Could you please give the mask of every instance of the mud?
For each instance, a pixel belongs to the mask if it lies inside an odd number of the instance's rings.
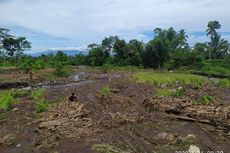
[[[185,87],[185,95],[181,97],[155,97],[154,94],[160,87],[144,84],[137,84],[130,79],[133,73],[110,73],[106,74],[91,72],[83,72],[73,76],[73,82],[60,84],[56,83],[45,85],[47,91],[46,98],[52,105],[49,111],[38,115],[34,113],[34,103],[29,97],[24,99],[21,103],[17,104],[18,112],[2,112],[0,121],[0,143],[0,149],[2,153],[34,152],[51,153],[49,152],[68,153],[96,153],[96,150],[115,150],[114,152],[142,153],[187,151],[191,145],[196,145],[203,151],[220,151],[227,152],[230,150],[229,119],[230,106],[226,99],[228,97],[229,89],[221,89],[217,87],[210,86],[206,86],[201,89],[195,89],[191,87]],[[201,104],[197,102],[201,97],[208,94],[216,98],[211,104]],[[69,102],[68,98],[72,91],[78,94],[79,102]],[[110,94],[106,96],[101,96],[100,91],[105,86],[109,86],[111,90]],[[180,120],[174,116],[187,117],[197,119],[197,122],[190,121]],[[198,122],[198,120],[207,120],[209,124]],[[9,134],[12,139],[7,140],[1,138],[8,138]],[[18,143],[22,146],[17,147]]]
[[[0,83],[0,90],[3,90],[15,88],[20,88],[29,87],[29,83],[25,82],[13,82],[11,83]]]

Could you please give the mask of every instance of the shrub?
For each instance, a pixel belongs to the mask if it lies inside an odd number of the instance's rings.
[[[37,89],[33,91],[32,90],[31,96],[33,99],[38,100],[43,100],[44,99],[45,91],[47,91],[43,88],[38,88],[40,89]]]
[[[220,86],[230,88],[230,79],[223,79],[219,81],[219,84]]]
[[[40,113],[45,112],[49,110],[49,103],[43,100],[42,100],[37,103],[35,108],[37,113]]]
[[[203,96],[202,96],[200,100],[200,103],[204,104],[208,104],[214,100],[215,99],[211,96],[207,95]]]
[[[70,74],[70,70],[69,69],[63,62],[59,61],[57,61],[54,65],[55,71],[55,75],[60,77],[64,77],[69,75]]]
[[[2,109],[9,110],[13,107],[12,106],[16,101],[13,96],[12,96],[10,92],[5,93],[3,96],[0,97],[0,108]]]
[[[14,90],[11,92],[13,97],[15,98],[19,98],[29,96],[31,95],[31,90]]]
[[[105,96],[109,96],[111,93],[111,89],[107,86],[103,87],[102,86],[101,92],[100,90],[101,95]]]

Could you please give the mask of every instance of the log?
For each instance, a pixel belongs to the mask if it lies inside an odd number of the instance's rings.
[[[182,120],[192,122],[197,122],[202,123],[209,124],[213,125],[212,124],[210,120],[199,120],[197,119],[184,116],[180,116],[171,115],[169,116],[180,120]]]

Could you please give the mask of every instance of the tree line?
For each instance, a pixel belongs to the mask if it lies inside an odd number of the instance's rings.
[[[68,56],[60,51],[55,55],[43,55],[39,57],[33,57],[33,58],[23,54],[24,51],[31,49],[31,43],[24,37],[18,37],[9,35],[9,30],[7,29],[0,28],[0,55],[5,63],[6,59],[10,62],[20,67],[24,67],[25,70],[29,72],[34,68],[39,69],[49,66],[56,68],[57,74],[62,75],[65,65],[78,65],[101,66],[106,64],[120,66],[127,66],[127,65],[145,68],[162,68],[173,69],[191,65],[196,66],[202,64],[202,60],[208,60],[225,59],[230,57],[230,49],[228,41],[222,38],[220,33],[217,32],[221,28],[221,24],[217,21],[210,21],[207,26],[206,34],[210,37],[210,41],[205,43],[196,43],[193,47],[189,46],[187,39],[189,39],[184,29],[177,31],[173,28],[165,29],[158,28],[154,29],[154,35],[153,39],[146,43],[135,39],[133,39],[128,42],[116,36],[105,37],[100,44],[93,43],[88,46],[89,54],[85,55]]]
[[[166,29],[156,28],[154,31],[154,38],[148,42],[146,44],[142,42],[135,39],[129,41],[128,43],[124,40],[116,36],[107,37],[103,40],[101,44],[93,44],[89,45],[89,54],[86,58],[89,65],[94,66],[101,66],[104,64],[113,64],[121,66],[127,65],[138,66],[143,66],[146,68],[161,68],[163,67],[171,69],[181,67],[181,66],[196,65],[200,64],[202,60],[209,59],[223,59],[229,57],[230,52],[229,49],[229,44],[227,40],[221,38],[221,34],[216,31],[222,27],[218,21],[209,21],[206,32],[208,37],[210,37],[210,41],[206,43],[196,43],[193,47],[189,46],[187,41],[188,37],[184,29],[177,31],[173,28]]]

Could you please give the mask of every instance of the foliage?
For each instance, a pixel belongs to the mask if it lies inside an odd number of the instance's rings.
[[[48,102],[41,100],[37,103],[36,102],[36,107],[35,108],[37,113],[41,113],[45,112],[49,110],[49,106],[50,106]]]
[[[221,39],[221,35],[217,33],[216,29],[217,30],[221,28],[221,24],[217,21],[211,21],[208,23],[208,27],[206,31],[208,36],[210,36],[210,41],[209,43],[211,50],[210,49],[209,59],[211,58],[216,59],[220,59],[225,57],[223,56],[227,54],[229,50],[229,46],[228,41],[227,41],[223,39]]]
[[[206,76],[223,77],[230,77],[230,70],[229,63],[225,60],[207,60],[202,62],[202,65],[196,67],[196,66],[192,68],[191,67],[189,72],[196,74],[206,75]]]
[[[60,77],[64,77],[69,75],[70,71],[67,65],[64,65],[66,64],[60,61],[57,61],[54,66],[55,70],[55,75]]]
[[[32,81],[33,77],[33,70],[35,69],[36,65],[35,59],[34,59],[30,57],[29,57],[25,59],[23,63],[20,67],[24,72],[29,73],[30,78]]]
[[[142,72],[134,75],[133,78],[136,82],[143,83],[148,83],[156,85],[160,85],[164,84],[173,85],[178,83],[179,84],[183,85],[185,84],[199,87],[209,82],[207,78],[200,76],[188,74],[184,74],[166,73],[162,73],[146,72]]]
[[[108,86],[104,86],[104,88],[103,86],[100,92],[101,95],[104,96],[109,96],[111,94],[111,90]]]
[[[221,79],[219,82],[219,84],[220,86],[230,88],[230,79]]]
[[[165,97],[169,96],[178,97],[184,96],[184,89],[183,88],[179,88],[177,89],[161,89],[157,90],[156,94],[155,95],[155,96],[160,97]]]
[[[214,100],[214,98],[213,97],[209,95],[206,95],[201,97],[199,102],[203,104],[208,104]]]
[[[10,92],[6,92],[8,93],[4,93],[3,95],[0,95],[1,96],[0,99],[0,109],[4,109],[7,110],[11,109],[13,105],[16,101],[15,99]]]
[[[37,89],[32,91],[31,96],[33,99],[38,100],[44,100],[44,98],[46,90],[43,88],[39,88]]]

